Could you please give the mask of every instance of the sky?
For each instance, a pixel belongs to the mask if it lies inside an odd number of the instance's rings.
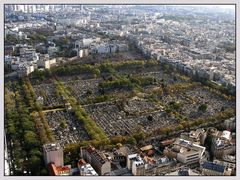
[[[216,7],[224,9],[233,9],[234,10],[235,9],[235,5],[182,5],[185,6],[198,6],[202,7],[200,6],[205,7]]]
[[[216,5],[218,4],[214,5],[216,4],[207,5],[203,4],[199,5],[201,4],[195,4],[197,5],[191,4],[192,5],[188,4],[184,5],[183,4],[181,5],[174,5],[172,6],[187,7],[199,7],[213,9],[223,11],[231,11],[235,12],[235,5]],[[169,6],[171,6],[170,4]]]
[[[209,6],[222,8],[225,9],[235,9],[235,5],[209,5]]]

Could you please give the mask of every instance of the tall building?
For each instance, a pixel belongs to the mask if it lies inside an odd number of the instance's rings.
[[[95,149],[94,147],[90,146],[88,147],[82,148],[80,149],[80,153],[83,159],[87,161],[94,169],[97,173],[97,174],[101,175],[105,175],[109,173],[110,173],[111,169],[111,164],[110,162],[103,153]]]
[[[127,158],[127,166],[129,170],[132,170],[133,175],[138,176],[144,175],[145,173],[145,164],[142,158],[137,154],[130,154],[132,155],[128,155]]]
[[[84,12],[84,9],[83,5],[81,5],[80,10],[82,12]]]
[[[37,7],[38,6],[34,5],[32,7],[32,13],[36,13],[37,9]]]
[[[32,72],[34,71],[34,66],[26,63],[21,63],[23,64],[19,64],[19,66],[17,68],[17,73],[18,77],[23,77],[28,75]]]
[[[180,162],[184,164],[192,164],[199,163],[202,158],[205,151],[205,147],[194,144],[191,142],[183,139],[177,138],[172,147],[168,148],[165,148],[164,152],[168,157],[175,158]]]
[[[5,11],[10,11],[8,12],[14,11],[15,6],[11,4],[12,5],[5,5],[4,7]]]
[[[182,163],[185,164],[190,164],[199,162],[200,158],[199,157],[199,152],[197,151],[191,151],[191,149],[188,153],[188,150],[180,150],[180,153],[177,154],[177,160]]]
[[[28,5],[23,5],[23,12],[28,13]]]
[[[59,145],[61,144],[46,144],[43,146],[44,160],[46,165],[49,165],[47,164],[51,163],[55,164],[56,167],[62,167],[64,164],[63,154],[63,150],[61,146]]]
[[[218,131],[216,130],[212,132],[212,139],[211,150],[215,158],[220,158],[220,160],[223,156],[228,155],[235,154],[236,152],[236,140],[234,139],[232,139],[232,135],[230,131],[224,130],[226,131]]]
[[[138,160],[139,159],[140,160],[141,159],[139,155],[137,154],[130,154],[132,155],[128,155],[127,158],[127,167],[130,171],[132,168],[132,166],[133,162]]]
[[[224,125],[226,129],[235,130],[236,128],[236,117],[235,117],[228,119],[224,121]]]
[[[180,137],[183,139],[185,139],[192,142],[192,143],[200,145],[203,145],[206,138],[206,133],[204,129],[200,128],[201,129],[198,129],[194,131],[190,131],[190,133],[184,132],[183,134],[182,132]]]

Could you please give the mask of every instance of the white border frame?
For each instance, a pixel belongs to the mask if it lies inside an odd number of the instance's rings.
[[[42,4],[57,4],[55,3],[72,4],[76,3],[83,4],[203,4],[207,4],[211,5],[218,4],[216,5],[227,4],[237,4],[236,11],[236,45],[237,49],[236,53],[236,110],[236,118],[237,128],[236,126],[237,144],[236,148],[237,150],[236,154],[237,162],[237,169],[236,176],[214,176],[210,177],[202,176],[198,177],[194,176],[186,176],[182,177],[176,176],[148,176],[136,177],[127,176],[123,178],[130,179],[148,179],[153,178],[176,179],[201,179],[205,178],[216,179],[228,179],[235,180],[240,177],[240,160],[239,155],[240,139],[238,131],[240,124],[238,123],[238,119],[240,115],[239,104],[238,100],[239,98],[239,88],[240,84],[239,79],[239,74],[240,64],[237,60],[238,60],[240,56],[240,52],[239,45],[240,41],[238,36],[240,35],[240,19],[239,15],[240,9],[240,4],[239,0],[185,0],[123,0],[84,0],[33,0],[29,1],[25,0],[1,0],[0,5],[0,22],[1,26],[0,31],[0,41],[1,39],[0,48],[0,58],[1,56],[0,65],[1,69],[0,70],[1,74],[0,79],[0,86],[1,84],[0,93],[0,119],[0,127],[1,131],[0,138],[0,175],[1,179],[33,179],[42,179],[42,176],[32,176],[28,177],[24,176],[4,176],[4,135],[3,137],[4,131],[4,4]],[[91,180],[94,179],[118,179],[123,177],[119,176],[113,176],[109,177],[105,176],[91,177],[77,176],[59,177],[55,177],[47,176],[46,179],[51,179],[55,178],[64,179],[74,179],[78,178]]]

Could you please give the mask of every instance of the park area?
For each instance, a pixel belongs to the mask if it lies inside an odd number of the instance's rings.
[[[166,65],[154,60],[124,60],[126,61],[110,62],[108,61],[92,65],[88,64],[78,64],[76,63],[72,66],[57,67],[52,70],[52,74],[47,83],[41,80],[37,85],[34,78],[30,78],[36,98],[43,97],[42,105],[44,110],[48,109],[63,108],[63,111],[49,112],[44,114],[47,121],[53,132],[55,138],[63,144],[70,144],[88,140],[101,137],[108,138],[113,138],[117,136],[132,136],[140,130],[147,136],[153,136],[160,133],[184,129],[187,126],[199,125],[205,122],[210,118],[215,118],[220,116],[224,116],[224,112],[235,108],[235,102],[234,97],[224,94],[218,90],[212,88],[197,82],[192,81],[190,78],[175,71]],[[96,131],[94,136],[94,132],[88,133],[93,125]],[[71,113],[67,111],[71,108]],[[97,135],[98,130],[101,135]]]

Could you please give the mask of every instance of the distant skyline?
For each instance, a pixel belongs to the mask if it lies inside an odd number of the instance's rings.
[[[193,7],[191,6],[195,7],[193,6],[197,7],[195,6],[202,7],[215,8],[215,7],[223,9],[230,9],[234,10],[235,9],[235,5],[207,5],[209,4],[203,5],[199,5],[195,4],[197,5],[191,4],[193,5],[178,5],[181,6],[188,6]]]
[[[216,7],[226,9],[235,9],[235,5],[200,5],[203,6]]]

